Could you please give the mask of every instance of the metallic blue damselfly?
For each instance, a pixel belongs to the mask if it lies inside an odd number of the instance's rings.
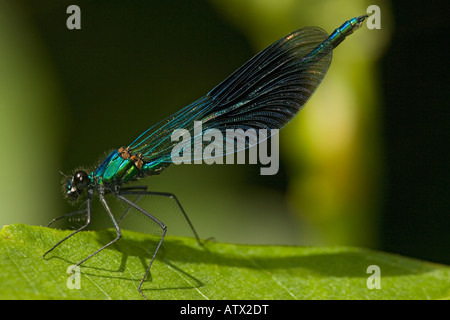
[[[71,202],[81,197],[86,197],[86,208],[52,220],[48,225],[62,218],[78,214],[86,214],[86,223],[74,232],[57,243],[45,253],[44,257],[64,241],[89,226],[91,219],[91,204],[95,191],[116,229],[116,237],[111,241],[78,263],[74,268],[117,241],[121,238],[121,230],[119,224],[131,208],[136,209],[158,225],[163,231],[150,262],[137,289],[145,297],[142,287],[165,236],[167,228],[165,224],[136,204],[141,197],[151,195],[171,198],[180,209],[197,240],[201,244],[200,239],[185,211],[174,194],[148,191],[146,186],[123,187],[126,183],[160,173],[172,163],[171,152],[173,145],[170,136],[175,129],[184,128],[194,132],[193,121],[201,121],[203,132],[211,128],[223,131],[227,129],[264,129],[269,130],[282,128],[299,112],[320,84],[328,69],[332,58],[332,51],[349,35],[359,28],[367,16],[365,15],[347,21],[330,35],[318,27],[304,27],[287,35],[257,54],[207,94],[144,132],[128,146],[112,151],[96,169],[90,172],[78,171],[64,180],[64,193]],[[127,209],[120,219],[115,218],[105,198],[105,194],[111,194],[127,205]],[[127,196],[137,197],[133,202]]]

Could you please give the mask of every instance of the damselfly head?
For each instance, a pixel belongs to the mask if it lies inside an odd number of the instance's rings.
[[[73,201],[77,200],[80,195],[82,194],[84,188],[85,189],[89,184],[89,180],[90,182],[89,175],[84,171],[77,171],[74,175],[67,180],[66,185],[66,195],[68,196],[69,200]]]

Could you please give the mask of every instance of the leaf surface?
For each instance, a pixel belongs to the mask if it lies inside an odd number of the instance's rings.
[[[352,247],[313,247],[240,245],[210,241],[201,246],[192,238],[167,236],[143,286],[143,290],[149,299],[373,299],[448,299],[450,295],[450,267],[382,252]],[[4,226],[0,233],[0,299],[143,299],[136,289],[151,259],[152,249],[159,240],[155,236],[124,230],[122,239],[85,262],[80,268],[79,279],[80,289],[70,289],[75,283],[74,275],[70,276],[67,269],[115,238],[115,230],[89,231],[81,232],[69,239],[43,258],[43,253],[64,237],[72,232],[20,224]],[[374,283],[372,272],[367,273],[367,268],[373,264],[379,267],[381,289],[369,289],[367,283]]]

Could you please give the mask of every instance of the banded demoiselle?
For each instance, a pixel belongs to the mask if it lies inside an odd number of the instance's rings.
[[[168,193],[148,191],[146,186],[122,187],[128,182],[159,174],[171,164],[171,150],[173,146],[170,137],[174,129],[187,128],[193,132],[193,121],[201,121],[203,131],[213,128],[221,130],[234,129],[279,129],[288,123],[302,108],[320,84],[330,66],[333,50],[348,36],[361,26],[367,15],[363,15],[345,22],[330,35],[318,27],[304,27],[285,36],[257,54],[204,96],[145,131],[128,146],[112,151],[96,169],[90,172],[79,171],[64,180],[65,194],[71,202],[82,196],[86,198],[86,208],[52,220],[48,225],[62,218],[78,214],[86,214],[86,223],[74,232],[57,243],[45,253],[44,257],[64,241],[89,226],[91,219],[91,202],[96,191],[100,200],[112,222],[116,231],[116,238],[76,264],[74,268],[117,241],[121,238],[121,230],[118,224],[131,208],[138,210],[161,228],[162,234],[149,264],[138,286],[138,291],[145,298],[142,287],[165,236],[167,229],[165,224],[136,204],[141,197],[152,195],[172,198],[181,211],[197,240],[201,244],[200,239],[185,211],[174,194]],[[111,194],[126,204],[127,208],[120,219],[115,218],[105,198],[105,194]],[[127,196],[136,196],[132,202]]]

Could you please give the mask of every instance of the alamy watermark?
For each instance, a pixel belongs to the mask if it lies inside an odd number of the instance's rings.
[[[69,30],[80,29],[81,29],[81,11],[79,6],[75,5],[71,5],[67,7],[66,12],[66,13],[70,14],[66,21],[66,25]]]
[[[261,175],[273,175],[277,173],[279,168],[279,129],[271,129],[270,137],[267,129],[226,129],[224,133],[220,130],[214,128],[203,131],[201,121],[194,121],[193,138],[187,129],[177,129],[171,134],[171,142],[178,142],[173,148],[171,154],[171,159],[174,164],[200,164],[204,163],[209,164],[234,164],[236,155],[236,164],[242,164],[246,163],[246,153],[248,153],[248,164],[255,164],[259,161],[263,166],[260,171]],[[269,154],[268,141],[270,141],[270,156]],[[206,147],[203,143],[207,143]]]
[[[377,265],[371,265],[367,267],[366,273],[371,274],[367,279],[366,284],[368,289],[381,289],[381,271],[379,266]]]
[[[366,23],[368,29],[372,30],[373,29],[381,29],[381,10],[379,6],[375,5],[371,5],[367,8],[366,12],[369,16]]]
[[[69,276],[67,279],[66,285],[68,289],[81,289],[81,277],[80,266],[70,265],[65,272],[69,274]]]
[[[66,27],[70,30],[81,30],[81,10],[79,6],[75,5],[69,5],[66,10],[66,13],[71,15],[66,19]],[[371,5],[367,8],[366,13],[370,15],[367,20],[367,25],[368,29],[381,29],[381,11],[379,6],[375,5]]]

